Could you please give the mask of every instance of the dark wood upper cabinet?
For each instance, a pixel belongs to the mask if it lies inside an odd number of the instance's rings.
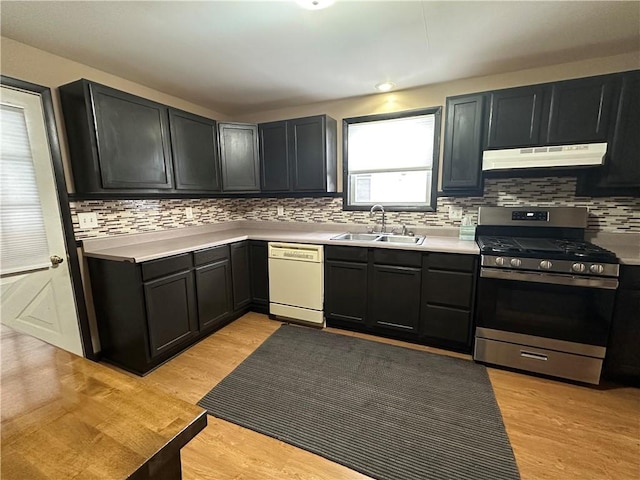
[[[337,169],[336,159],[337,147],[337,121],[326,115],[314,116],[267,123],[259,125],[260,136],[261,182],[263,191],[284,192],[301,192],[318,193],[335,192]]]
[[[220,158],[222,173],[222,180],[223,190],[229,192],[247,192],[260,190],[260,181],[258,147],[258,125],[234,123],[219,123]]]
[[[547,143],[553,145],[557,144],[576,143],[603,142],[607,140],[611,111],[613,104],[614,76],[601,76],[554,83],[551,87],[551,104],[547,139]]]
[[[540,144],[541,123],[543,118],[543,106],[546,90],[543,86],[527,86],[491,92],[490,97],[489,126],[487,145],[489,149],[511,148]]]
[[[323,192],[335,192],[337,181],[336,153],[337,149],[336,141],[337,121],[325,115],[288,120],[290,156],[292,172],[292,186],[294,191]]]
[[[486,94],[476,94],[447,98],[446,107],[445,138],[443,164],[442,191],[448,196],[457,196],[482,195],[483,186],[481,165],[485,122],[485,110]]]
[[[622,75],[616,116],[613,129],[609,133],[609,141],[607,154],[604,167],[587,171],[579,178],[577,191],[578,195],[598,196],[621,195],[640,196],[640,134],[640,71],[634,71]]]
[[[169,109],[171,140],[175,178],[175,186],[177,190],[199,191],[204,192],[221,190],[217,141],[216,121],[174,109]]]
[[[76,191],[82,193],[131,191],[162,192],[173,188],[172,163],[169,136],[168,108],[163,105],[101,85],[85,80],[80,80],[59,88],[65,122]]]
[[[261,172],[261,186],[263,191],[287,191],[291,190],[291,181],[289,157],[288,130],[287,121],[277,121],[258,125],[259,126]]]

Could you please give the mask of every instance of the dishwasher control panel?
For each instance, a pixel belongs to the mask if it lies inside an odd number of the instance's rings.
[[[279,243],[269,243],[269,258],[278,258],[298,261],[315,262],[323,262],[323,247],[319,245],[291,244]]]

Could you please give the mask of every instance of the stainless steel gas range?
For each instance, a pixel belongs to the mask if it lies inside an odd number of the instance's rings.
[[[474,356],[476,361],[508,367],[595,384],[599,383],[613,313],[615,293],[618,286],[619,259],[613,253],[583,240],[587,223],[587,208],[526,208],[480,207],[476,239],[481,251],[481,268],[478,286]]]

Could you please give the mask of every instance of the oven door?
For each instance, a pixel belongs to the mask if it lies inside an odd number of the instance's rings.
[[[615,293],[618,283],[616,278],[596,278],[533,272],[514,271],[486,268],[482,267],[477,298],[476,325],[480,327],[595,346],[606,347],[613,312]]]

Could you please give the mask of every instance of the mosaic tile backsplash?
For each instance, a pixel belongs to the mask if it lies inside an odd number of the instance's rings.
[[[199,199],[83,201],[70,203],[76,238],[80,239],[111,235],[142,232],[239,220],[298,222],[322,222],[369,225],[373,224],[368,212],[342,211],[342,198],[254,198],[250,199]],[[415,227],[455,227],[460,224],[460,220],[449,220],[449,206],[462,207],[464,215],[469,215],[475,223],[479,206],[584,206],[589,208],[589,230],[614,233],[640,232],[640,198],[624,197],[608,197],[596,198],[575,196],[576,177],[486,179],[484,197],[468,197],[462,198],[438,197],[437,212],[391,212],[387,214],[387,224],[392,225],[404,224]],[[99,228],[83,230],[78,227],[77,215],[81,212],[97,212]],[[187,220],[184,207],[193,207],[193,218]],[[284,215],[277,215],[277,206],[284,206]]]

